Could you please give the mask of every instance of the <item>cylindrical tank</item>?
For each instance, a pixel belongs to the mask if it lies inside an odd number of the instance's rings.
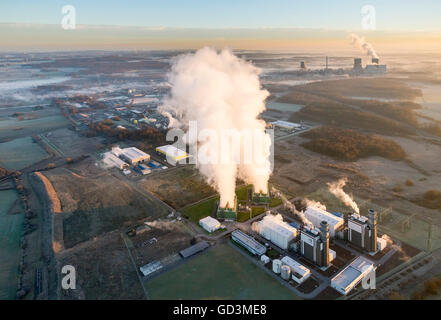
[[[281,260],[277,259],[276,259],[274,260],[273,261],[273,272],[277,274],[280,274],[281,270],[282,263]]]
[[[287,265],[282,265],[281,268],[281,275],[282,279],[287,280],[285,281],[289,281],[291,276],[291,268]]]

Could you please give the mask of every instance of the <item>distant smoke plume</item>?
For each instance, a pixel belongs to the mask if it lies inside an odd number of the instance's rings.
[[[359,215],[360,211],[358,206],[351,196],[348,195],[343,189],[347,182],[347,178],[345,177],[333,183],[328,183],[329,191],[339,199],[346,205],[354,210],[355,213],[356,211]]]
[[[359,37],[359,36],[355,34],[351,34],[351,42],[353,46],[357,47],[365,54],[374,58],[379,58],[375,50],[371,44],[367,42],[366,42],[364,37]]]
[[[242,178],[245,182],[253,184],[256,192],[268,193],[267,186],[271,169],[271,164],[269,160],[271,143],[269,135],[265,134],[265,122],[257,118],[265,109],[265,100],[270,95],[268,91],[261,89],[259,78],[260,70],[251,64],[237,57],[230,50],[223,50],[219,52],[210,48],[203,48],[192,54],[181,55],[176,58],[168,75],[168,80],[171,86],[171,92],[169,97],[165,99],[159,110],[170,119],[170,127],[185,129],[190,121],[197,121],[197,132],[214,132],[219,137],[227,130],[232,130],[240,133],[239,139],[233,139],[240,142],[240,150],[234,149],[227,154],[222,144],[210,139],[203,141],[186,141],[190,144],[198,143],[198,156],[196,165],[209,184],[213,186],[220,194],[220,206],[225,207],[234,203],[236,178]],[[242,133],[247,130],[253,132],[261,132],[263,139],[261,144],[261,153],[253,156],[252,163],[237,162],[237,157],[241,158],[241,150],[248,145],[244,142]],[[217,163],[207,163],[201,160],[201,149],[206,155],[227,155],[225,159]]]

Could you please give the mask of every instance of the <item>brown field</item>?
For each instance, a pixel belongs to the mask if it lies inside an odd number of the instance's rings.
[[[147,198],[124,181],[117,170],[103,170],[97,167],[93,159],[89,159],[78,164],[65,168],[58,168],[45,172],[46,177],[51,181],[61,202],[63,218],[64,245],[68,248],[98,235],[117,229],[126,227],[141,219],[154,219],[168,214],[168,210],[157,200]]]

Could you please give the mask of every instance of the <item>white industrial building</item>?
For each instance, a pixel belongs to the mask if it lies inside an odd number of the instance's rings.
[[[109,168],[114,167],[116,167],[122,170],[127,167],[128,167],[128,164],[127,163],[123,161],[112,153],[111,152],[107,152],[103,154],[103,157],[102,161],[105,166]]]
[[[162,263],[158,261],[154,261],[152,262],[147,264],[141,267],[140,266],[140,270],[144,276],[148,276],[148,275],[153,273],[163,268]]]
[[[132,165],[133,165],[146,161],[150,160],[150,155],[142,151],[135,147],[129,147],[131,148],[127,148],[121,149],[122,153],[119,156],[123,158]]]
[[[241,245],[253,254],[256,255],[260,256],[266,253],[266,247],[258,242],[253,238],[246,234],[240,230],[236,230],[232,232],[231,237],[232,235],[232,240],[240,244]]]
[[[312,206],[308,206],[304,213],[307,219],[313,224],[315,228],[319,229],[322,221],[326,221],[328,224],[331,239],[335,237],[338,231],[344,229],[344,219],[333,214],[323,209],[316,207]]]
[[[156,152],[165,157],[169,163],[175,165],[178,163],[183,163],[191,156],[186,152],[184,151],[179,149],[172,145],[164,145],[166,146],[161,146],[156,148]]]
[[[375,266],[373,262],[363,256],[359,256],[349,265],[335,276],[331,281],[331,287],[338,291],[340,294],[346,295],[354,288],[371,272],[375,270]]]
[[[281,259],[282,265],[286,265],[286,266],[290,267],[291,271],[292,279],[296,282],[300,284],[304,282],[306,280],[311,276],[311,273],[309,269],[304,266],[288,256],[286,256]]]
[[[287,250],[290,244],[296,237],[298,233],[298,230],[282,220],[282,219],[275,216],[267,215],[261,221],[257,222],[254,228],[259,234],[279,247],[285,250]]]
[[[215,231],[221,228],[221,225],[219,221],[214,218],[207,216],[199,221],[199,225],[203,228],[208,232],[210,233]]]
[[[277,120],[277,121],[272,122],[272,124],[274,127],[278,127],[282,129],[292,131],[301,129],[302,125],[297,123],[288,122],[288,121]]]

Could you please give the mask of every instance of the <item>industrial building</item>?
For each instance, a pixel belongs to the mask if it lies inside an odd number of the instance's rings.
[[[300,233],[300,245],[299,250],[302,255],[309,260],[321,267],[327,267],[332,260],[336,257],[336,252],[329,248],[329,230],[327,221],[322,221],[321,225],[319,230],[306,226],[302,227]]]
[[[106,167],[116,167],[122,170],[127,167],[128,167],[128,164],[127,163],[123,161],[112,153],[111,152],[107,152],[103,154],[103,162]]]
[[[232,235],[232,240],[236,242],[245,248],[252,253],[252,254],[261,256],[262,255],[266,253],[266,247],[258,242],[253,238],[249,236],[243,232],[239,230],[236,230],[232,232],[231,237]]]
[[[134,165],[147,161],[150,159],[150,155],[142,151],[135,147],[124,148],[122,149],[118,147],[114,147],[116,148],[112,148],[111,153],[118,157],[123,159],[129,163],[129,164]]]
[[[216,218],[229,221],[235,221],[237,218],[237,199],[235,195],[234,203],[232,207],[228,202],[226,207],[224,207],[218,206],[216,214]]]
[[[179,164],[181,163],[185,163],[188,158],[190,158],[190,155],[184,151],[179,149],[172,145],[164,145],[166,146],[161,146],[156,148],[156,152],[160,155],[166,158],[169,163],[173,165]]]
[[[377,214],[374,210],[370,209],[368,212],[368,217],[361,216],[357,214],[353,214],[348,217],[348,223],[347,240],[351,243],[369,252],[377,252]]]
[[[187,258],[196,254],[206,249],[210,246],[206,241],[202,241],[197,243],[196,244],[185,249],[180,251],[179,253],[183,258]]]
[[[211,233],[221,228],[221,225],[219,221],[209,216],[199,220],[199,225],[203,228],[208,232]]]
[[[302,128],[302,125],[297,123],[290,122],[286,121],[278,120],[273,122],[272,123],[273,127],[277,127],[281,129],[289,131],[293,131],[298,130]]]
[[[162,263],[158,261],[154,261],[152,262],[147,264],[141,267],[140,268],[141,273],[145,276],[147,276],[163,268]]]
[[[287,250],[292,242],[297,238],[298,232],[295,228],[291,226],[287,223],[282,220],[272,216],[267,216],[260,221],[256,222],[255,226],[253,227],[261,236],[270,241],[282,249]]]
[[[288,266],[291,270],[291,276],[293,280],[299,284],[303,283],[306,280],[311,276],[311,274],[310,270],[301,264],[294,260],[288,256],[286,256],[281,259],[282,265],[284,265]]]
[[[373,262],[362,256],[359,256],[349,265],[335,276],[331,281],[331,287],[338,291],[340,294],[346,295],[355,287],[362,281],[362,279],[375,269],[375,266]]]
[[[367,75],[385,74],[387,71],[387,65],[380,65],[379,62],[380,62],[378,58],[372,58],[372,64],[367,64],[365,68],[363,70],[362,63],[362,59],[360,58],[355,58],[354,60],[354,64],[353,71],[357,74],[369,74]]]
[[[321,225],[322,221],[326,221],[328,225],[329,229],[330,237],[335,238],[338,232],[344,229],[344,219],[337,215],[331,213],[321,208],[313,206],[308,206],[304,212],[307,219],[313,224],[315,228],[319,229]]]

